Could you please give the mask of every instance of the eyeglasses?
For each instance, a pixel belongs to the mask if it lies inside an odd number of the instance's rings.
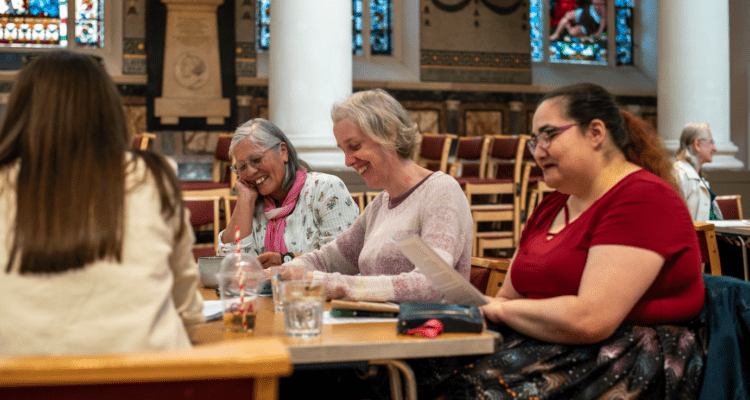
[[[262,151],[258,152],[252,154],[248,157],[246,162],[238,162],[231,166],[230,168],[235,174],[239,175],[239,173],[247,171],[247,166],[249,165],[256,169],[262,164],[265,152],[266,152],[278,146],[282,143],[277,143],[277,144]]]
[[[559,127],[551,127],[541,131],[531,139],[527,141],[527,145],[532,154],[534,153],[537,146],[538,145],[545,149],[549,147],[550,142],[557,136],[572,127],[580,125],[582,123],[576,123],[568,125]]]
[[[713,139],[701,138],[703,139],[698,139],[703,142],[707,142],[711,144],[711,145],[715,145],[715,141]]]

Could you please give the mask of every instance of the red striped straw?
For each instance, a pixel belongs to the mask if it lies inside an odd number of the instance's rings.
[[[241,264],[240,237],[240,229],[237,225],[235,232],[235,238],[237,249],[237,266],[239,273],[239,280],[240,302],[240,311],[242,318],[243,329],[244,331],[247,327],[244,299],[244,283],[243,270]]]

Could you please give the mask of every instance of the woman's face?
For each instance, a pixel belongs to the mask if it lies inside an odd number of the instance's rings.
[[[260,147],[249,140],[243,140],[232,150],[238,167],[238,173],[239,179],[243,180],[248,186],[255,187],[262,196],[271,196],[279,202],[284,200],[287,194],[282,185],[285,175],[285,164],[288,160],[288,154],[286,144],[282,142],[277,146],[269,149]],[[257,166],[253,166],[253,161],[258,162]]]
[[[395,151],[389,151],[366,134],[355,123],[348,119],[342,119],[334,124],[333,131],[339,148],[343,150],[345,154],[345,161],[346,165],[354,169],[362,176],[368,186],[372,188],[385,188],[389,180],[388,178],[391,170],[392,160],[395,155]]]
[[[533,155],[538,165],[542,168],[546,184],[565,193],[572,193],[573,186],[580,182],[588,167],[591,154],[586,154],[590,147],[575,121],[564,116],[563,102],[558,97],[541,102],[533,117],[533,134],[537,135],[538,143]],[[544,138],[548,133],[550,139],[546,144]],[[564,129],[555,132],[555,128],[568,127]]]
[[[696,139],[693,144],[693,151],[700,166],[705,163],[711,163],[713,154],[717,151],[710,129],[707,129],[707,134],[703,135],[701,139]]]

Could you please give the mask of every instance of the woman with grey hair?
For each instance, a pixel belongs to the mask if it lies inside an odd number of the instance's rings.
[[[314,271],[312,280],[326,282],[329,299],[338,298],[369,301],[422,301],[435,302],[441,300],[441,294],[429,281],[395,246],[393,239],[417,234],[449,264],[469,280],[473,225],[467,199],[455,179],[441,172],[432,172],[416,164],[412,159],[418,143],[418,129],[399,102],[384,91],[377,89],[354,93],[332,108],[333,131],[338,145],[344,152],[346,165],[356,170],[370,187],[384,189],[366,208],[352,226],[335,240],[322,248],[294,259],[291,264],[301,264]]]
[[[703,164],[711,162],[713,153],[717,151],[709,125],[705,123],[692,123],[686,125],[681,134],[679,147],[675,155],[674,174],[682,190],[687,206],[694,221],[721,220],[722,216],[715,199],[716,195],[711,191],[708,184],[701,175],[701,168]]]
[[[225,254],[237,251],[236,233],[239,226],[240,246],[244,252],[256,255],[264,268],[293,259],[296,254],[307,253],[330,242],[351,225],[359,213],[359,209],[351,197],[345,184],[336,176],[321,173],[309,172],[306,164],[298,158],[296,150],[282,131],[270,121],[258,118],[245,123],[236,130],[230,146],[230,152],[237,162],[231,168],[238,177],[235,186],[237,202],[226,229],[220,233],[219,254]]]

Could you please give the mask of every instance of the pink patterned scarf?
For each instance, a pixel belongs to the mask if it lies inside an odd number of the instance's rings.
[[[307,172],[299,170],[297,173],[295,181],[287,196],[280,207],[276,208],[274,202],[269,196],[265,196],[265,206],[264,213],[269,220],[265,240],[265,251],[273,251],[287,254],[287,250],[283,238],[286,217],[292,212],[296,205],[300,193],[306,181]]]

